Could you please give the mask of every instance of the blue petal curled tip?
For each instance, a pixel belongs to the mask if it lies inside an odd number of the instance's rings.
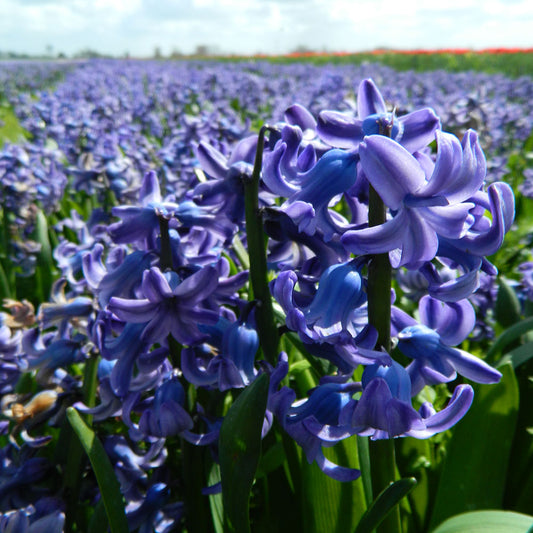
[[[402,125],[402,132],[400,142],[409,152],[414,153],[419,150],[423,150],[426,146],[434,140],[436,133],[440,130],[441,126],[440,120],[433,109],[427,108],[417,110],[397,118],[396,120]]]
[[[361,82],[358,89],[357,106],[358,117],[362,120],[370,115],[379,114],[383,114],[387,112],[386,104],[378,88],[372,79],[368,78]]]
[[[420,320],[430,328],[434,329],[440,336],[443,343],[449,346],[453,346],[462,342],[472,331],[475,325],[476,317],[475,311],[471,303],[466,299],[462,299],[456,302],[443,302],[426,294],[419,300],[419,308]]]
[[[326,458],[321,450],[315,459],[320,469],[331,478],[343,482],[349,482],[359,478],[361,474],[360,470],[352,468],[337,465]]]
[[[202,140],[197,148],[196,153],[198,159],[203,170],[212,177],[216,179],[223,179],[228,171],[228,165],[226,159],[223,154]]]
[[[258,137],[256,134],[246,137],[239,141],[233,149],[230,157],[227,163],[230,167],[237,163],[242,162],[250,164],[253,164],[257,147]]]
[[[467,412],[473,401],[474,393],[471,385],[458,385],[455,389],[451,399],[446,407],[439,412],[435,413],[424,419],[426,428],[422,430],[415,430],[408,432],[408,436],[423,439],[429,438],[438,433],[445,431],[455,425]],[[426,411],[424,414],[428,414]]]
[[[309,130],[315,130],[317,124],[315,119],[311,113],[303,106],[296,103],[286,109],[284,115],[287,122],[292,125],[296,125],[300,127],[302,131]]]
[[[462,238],[452,242],[453,245],[462,250],[479,257],[487,256],[493,254],[501,247],[505,233],[509,230],[514,220],[515,212],[515,202],[513,190],[508,184],[501,182],[497,182],[490,185],[487,190],[491,215],[490,229],[482,233],[476,232],[469,232]]]
[[[162,198],[161,194],[159,181],[157,175],[155,171],[151,170],[145,174],[139,192],[139,198],[142,205],[147,205],[150,203],[161,202]]]

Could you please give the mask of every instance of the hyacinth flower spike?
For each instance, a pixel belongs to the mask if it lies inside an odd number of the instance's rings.
[[[461,239],[475,221],[470,212],[476,204],[466,201],[482,186],[486,170],[485,160],[475,132],[469,130],[460,144],[452,134],[437,132],[438,154],[431,176],[426,176],[427,166],[390,138],[380,135],[367,136],[359,148],[361,164],[370,183],[394,215],[383,224],[372,227],[347,231],[340,239],[346,248],[353,253],[389,253],[392,267],[406,266],[410,268],[418,268],[435,257],[439,243],[439,236],[450,239]]]
[[[358,90],[357,108],[358,118],[353,117],[336,111],[323,111],[319,114],[317,129],[319,136],[326,142],[332,146],[347,149],[357,150],[366,135],[379,134],[387,135],[397,142],[403,145],[405,149],[411,153],[423,149],[433,140],[435,132],[440,128],[440,121],[432,109],[424,108],[399,117],[388,111],[383,97],[372,79],[365,79],[360,84]]]

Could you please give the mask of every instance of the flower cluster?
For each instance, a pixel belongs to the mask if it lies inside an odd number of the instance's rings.
[[[430,107],[403,113],[390,108],[371,78],[359,84],[356,112],[324,110],[316,114],[298,103],[285,109],[283,120],[268,127],[268,140],[227,127],[223,135],[239,142],[216,141],[212,130],[187,116],[186,129],[159,150],[165,166],[158,176],[133,131],[108,132],[117,99],[109,94],[90,114],[71,123],[64,148],[69,160],[67,171],[78,190],[98,195],[110,189],[121,204],[113,206],[110,217],[96,210],[86,223],[74,212],[66,224],[77,242],[62,241],[54,252],[62,277],[52,288],[53,301],[41,304],[35,317],[19,301],[0,317],[2,412],[8,421],[1,427],[12,443],[2,459],[7,474],[0,487],[2,503],[17,492],[16,511],[2,515],[0,530],[60,531],[65,511],[52,493],[29,500],[18,494],[44,477],[52,467],[48,459],[18,455],[17,448],[34,451],[50,442],[41,425],[60,425],[66,405],[73,405],[103,428],[108,420],[122,421],[121,433],[103,433],[104,447],[110,456],[126,500],[129,527],[168,531],[183,518],[180,492],[166,466],[179,438],[193,446],[207,446],[215,463],[218,459],[218,440],[225,413],[223,399],[253,383],[261,373],[271,377],[261,436],[271,432],[275,421],[327,475],[344,482],[359,477],[360,471],[329,462],[322,449],[354,435],[383,439],[402,437],[428,438],[453,426],[469,410],[474,394],[470,384],[452,385],[458,374],[476,383],[496,383],[502,375],[488,364],[458,347],[476,327],[475,311],[469,300],[480,284],[480,278],[497,270],[485,257],[498,251],[515,218],[512,188],[501,182],[486,183],[487,166],[477,133],[469,128],[461,139],[442,130],[438,116]],[[261,228],[268,237],[266,261],[271,274],[269,303],[274,302],[274,330],[281,333],[284,347],[271,359],[262,345],[263,326],[260,317],[266,302],[251,296],[250,262],[245,246],[250,240],[244,194],[253,178],[255,154],[262,154],[257,198]],[[397,275],[395,285],[401,290],[417,284],[417,319],[396,305],[396,292],[387,290],[392,316],[386,334],[394,339],[394,349],[380,340],[383,333],[372,320],[369,272],[377,255],[386,255]],[[127,109],[132,118],[151,110],[140,126],[145,134],[167,141],[160,102],[143,100]],[[97,363],[98,395],[94,404],[72,369]],[[449,392],[448,404],[439,411],[421,398],[423,389],[443,384]],[[46,393],[23,398],[15,388],[21,374],[32,373]],[[317,374],[312,387],[299,385],[292,369],[303,361]],[[197,163],[174,188],[184,157]],[[370,197],[378,197],[384,219],[374,222]],[[139,160],[126,159],[118,148],[136,144]],[[87,498],[97,503],[100,495],[94,487],[86,487]],[[83,153],[73,157],[79,139],[83,138]],[[187,151],[192,139],[198,140],[194,154]],[[98,119],[102,128],[97,136],[92,122]]]

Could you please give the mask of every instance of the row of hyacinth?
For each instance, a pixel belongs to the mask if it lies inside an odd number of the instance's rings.
[[[178,441],[209,449],[216,464],[220,430],[228,400],[266,374],[270,381],[261,437],[280,427],[325,474],[342,482],[357,479],[361,471],[328,461],[322,450],[357,434],[375,440],[409,437],[425,439],[451,428],[470,409],[474,389],[461,378],[480,384],[498,383],[500,372],[458,346],[473,332],[483,335],[475,308],[482,312],[498,269],[486,258],[497,252],[514,221],[514,191],[500,179],[508,152],[529,134],[531,82],[497,76],[399,73],[383,67],[177,64],[100,62],[81,64],[53,91],[41,92],[35,102],[15,91],[9,99],[33,142],[4,148],[0,156],[0,182],[4,212],[22,233],[12,243],[13,260],[31,270],[27,242],[37,204],[48,214],[65,205],[65,190],[97,198],[111,209],[95,208],[86,220],[74,210],[56,226],[72,238],[62,237],[53,253],[61,278],[54,283],[50,299],[35,311],[29,302],[6,301],[0,321],[2,432],[10,441],[1,451],[0,531],[63,531],[66,506],[62,483],[40,483],[58,473],[53,461],[38,452],[50,444],[70,405],[91,416],[120,481],[130,531],[172,531],[185,519],[184,493],[171,466]],[[309,391],[296,381],[289,368],[305,359],[319,378]],[[78,369],[97,361],[98,396],[88,399]],[[253,218],[268,238],[266,257],[268,278],[254,270],[262,263]],[[428,388],[450,391],[443,406],[424,401]],[[38,386],[25,404],[17,393],[29,375]],[[82,497],[97,505],[98,487],[85,478]],[[388,258],[396,291],[387,282],[387,269],[376,269],[377,257]],[[259,135],[250,129],[265,115],[270,123]],[[220,485],[204,483],[203,493],[220,491]],[[245,205],[251,189],[257,206]],[[483,147],[493,156],[487,165]]]
[[[155,170],[164,185],[164,193],[171,192],[181,197],[196,184],[194,146],[204,140],[227,156],[239,140],[249,134],[259,120],[282,121],[284,110],[297,101],[315,116],[323,109],[335,109],[356,117],[354,86],[370,75],[382,88],[387,106],[401,116],[423,105],[433,107],[445,129],[461,137],[468,128],[476,129],[482,147],[488,155],[488,181],[500,181],[506,171],[507,158],[528,137],[531,123],[531,83],[528,77],[511,80],[502,76],[477,73],[451,74],[439,71],[427,73],[397,72],[387,67],[374,65],[348,66],[274,65],[266,63],[238,64],[110,62],[75,63],[21,66],[18,62],[3,69],[5,99],[11,104],[23,126],[32,136],[31,144],[6,146],[0,154],[3,195],[8,208],[17,215],[17,223],[25,226],[25,240],[32,230],[32,204],[37,200],[47,213],[56,210],[68,182],[76,190],[101,197],[110,189],[119,202],[134,202],[146,171]],[[40,72],[45,82],[58,76],[57,71],[64,71],[66,79],[53,91],[33,89],[37,99],[18,87],[29,88]],[[26,267],[34,260],[35,250],[27,240],[17,243],[17,261]],[[523,186],[524,194],[529,194],[532,185],[526,180]],[[8,83],[9,78],[21,81]]]

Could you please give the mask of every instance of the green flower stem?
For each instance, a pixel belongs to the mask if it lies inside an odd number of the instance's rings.
[[[270,290],[268,284],[266,250],[266,237],[263,230],[262,217],[259,207],[258,199],[259,189],[259,181],[262,163],[264,139],[268,126],[263,126],[259,133],[253,172],[251,179],[246,179],[244,186],[245,200],[245,212],[247,241],[250,264],[250,277],[252,292],[251,297],[257,302],[256,319],[260,343],[265,359],[273,365],[277,363],[279,335],[275,323]]]
[[[391,317],[391,296],[392,270],[389,259],[388,254],[376,254],[371,259],[368,269],[368,309],[369,323],[375,327],[378,333],[378,348],[390,353],[391,347],[390,327]],[[394,439],[370,441],[370,456],[373,494],[377,495],[396,479],[396,467],[394,443]],[[386,222],[386,209],[383,202],[375,190],[370,186],[369,197],[369,226],[375,226]],[[392,512],[387,516],[378,529],[378,533],[401,533],[401,526],[399,506],[396,506]]]
[[[388,254],[377,254],[372,257],[368,269],[368,311],[369,323],[373,325],[378,332],[378,347],[390,353],[391,343],[390,333],[391,309],[391,294],[392,272]],[[386,221],[386,210],[382,200],[373,188],[370,186],[369,199],[369,226],[374,226],[382,224]]]

